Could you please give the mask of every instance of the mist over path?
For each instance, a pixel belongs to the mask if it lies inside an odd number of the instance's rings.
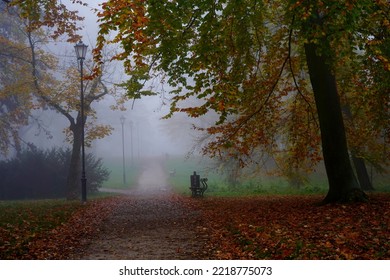
[[[164,169],[162,160],[158,158],[152,158],[143,162],[142,169],[140,176],[137,181],[138,181],[134,194],[142,195],[149,194],[155,195],[160,192],[170,192],[171,188],[168,183],[168,175]]]
[[[166,195],[171,193],[171,188],[168,182],[168,175],[165,170],[163,164],[163,159],[156,157],[154,158],[149,158],[142,161],[140,174],[137,180],[136,186],[130,186],[129,189],[101,188],[100,191],[106,192],[119,193],[128,195],[141,196],[150,196],[161,195],[164,191]]]
[[[72,257],[76,259],[142,259],[146,260],[159,259],[196,259],[201,258],[200,253],[205,242],[205,238],[196,233],[200,226],[200,214],[189,211],[185,204],[186,198],[173,194],[167,183],[168,176],[164,170],[162,162],[157,160],[151,160],[144,163],[136,188],[129,190],[114,190],[126,194],[119,198],[115,208],[99,230],[99,234],[92,239],[83,241],[85,245],[79,255]]]

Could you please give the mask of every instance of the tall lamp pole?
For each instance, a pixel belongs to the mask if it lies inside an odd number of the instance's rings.
[[[120,121],[121,121],[122,129],[122,150],[123,166],[123,183],[125,186],[126,182],[125,167],[125,152],[124,135],[124,129],[125,117],[123,116],[121,116]]]
[[[131,151],[131,164],[133,167],[134,163],[133,148],[133,121],[130,121],[130,135],[131,139],[130,137]]]
[[[82,151],[82,172],[81,176],[82,196],[82,202],[86,202],[87,200],[86,178],[85,167],[85,124],[84,109],[84,97],[83,74],[83,62],[86,56],[87,48],[89,46],[85,45],[82,41],[78,41],[80,42],[78,43],[74,46],[78,61],[80,61],[80,65],[81,85],[80,87],[81,91],[80,100],[81,98],[81,124],[82,130],[81,135],[82,141],[81,145]]]

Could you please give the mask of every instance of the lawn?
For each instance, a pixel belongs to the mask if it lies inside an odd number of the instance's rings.
[[[285,178],[278,175],[273,175],[264,171],[243,169],[241,176],[237,177],[237,185],[229,184],[227,177],[228,173],[226,169],[220,167],[212,160],[207,158],[197,157],[186,158],[182,157],[170,157],[165,164],[166,172],[176,171],[174,176],[169,177],[169,182],[177,193],[186,195],[190,195],[190,177],[194,171],[202,177],[208,178],[208,188],[205,194],[208,196],[220,196],[224,197],[229,196],[236,197],[236,196],[259,195],[303,195],[314,194],[325,195],[328,190],[328,186],[325,172],[321,166],[318,167],[318,171],[307,175],[304,182],[299,188],[291,186]],[[374,187],[377,192],[390,192],[390,174],[373,174],[369,171]]]
[[[140,169],[139,165],[135,162],[134,164],[127,163],[125,167],[125,174],[126,184],[123,183],[123,169],[122,158],[104,158],[103,165],[109,170],[110,174],[109,179],[103,183],[103,188],[120,188],[125,189],[130,188],[136,184],[139,173],[139,169]]]
[[[177,193],[189,195],[190,177],[194,171],[202,177],[208,178],[208,188],[206,194],[210,196],[235,196],[263,194],[326,194],[326,179],[322,176],[316,175],[312,175],[306,183],[299,188],[292,188],[285,179],[279,176],[272,176],[268,174],[261,173],[254,175],[249,171],[237,178],[237,184],[233,185],[228,183],[227,176],[227,172],[222,168],[218,168],[213,160],[205,158],[188,158],[172,157],[167,160],[166,165],[167,172],[176,171],[175,175],[170,177],[170,183]]]

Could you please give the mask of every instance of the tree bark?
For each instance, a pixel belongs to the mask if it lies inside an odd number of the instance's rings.
[[[332,72],[326,55],[319,53],[318,45],[313,43],[306,43],[304,47],[306,55],[306,59],[309,71],[310,78],[314,94],[320,126],[323,155],[329,186],[328,193],[323,202],[325,203],[355,201],[366,200],[366,196],[361,190],[353,171],[348,152],[346,137],[342,113],[339,96],[337,91],[336,80]],[[326,44],[325,38],[321,43]]]
[[[354,165],[358,180],[361,188],[366,191],[370,191],[374,190],[374,188],[370,179],[366,166],[364,159],[360,157],[357,157],[353,151],[351,153],[352,161]]]
[[[359,184],[363,191],[364,190],[374,190],[373,186],[368,173],[364,159],[358,156],[357,155],[356,150],[352,147],[351,149],[350,147],[350,152],[353,165],[354,166],[357,177]],[[345,104],[342,108],[342,109],[347,120],[353,127],[353,117],[349,104]]]

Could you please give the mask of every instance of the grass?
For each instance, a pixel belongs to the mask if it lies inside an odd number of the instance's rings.
[[[258,195],[271,195],[275,194],[288,195],[321,194],[326,194],[328,188],[326,176],[324,171],[309,175],[306,183],[299,188],[295,188],[290,185],[285,178],[279,176],[259,175],[253,176],[253,172],[246,170],[246,175],[239,177],[237,186],[233,186],[227,182],[225,169],[216,167],[214,160],[199,157],[187,159],[183,157],[175,156],[171,156],[166,160],[165,165],[166,172],[176,171],[175,175],[169,178],[169,182],[173,187],[174,191],[179,194],[187,195],[191,194],[189,189],[190,183],[190,177],[194,171],[202,177],[208,177],[208,188],[205,194],[209,196],[235,196]],[[127,189],[136,185],[141,167],[135,162],[133,166],[127,165],[126,170],[126,184],[123,184],[122,158],[104,158],[104,166],[111,172],[109,179],[103,185],[104,188],[118,188]],[[374,174],[374,182],[376,191],[381,192],[390,192],[390,175],[384,175]]]
[[[228,184],[225,173],[212,168],[213,164],[212,160],[198,159],[170,158],[166,164],[167,171],[177,170],[175,176],[170,177],[170,183],[176,192],[187,195],[190,194],[189,186],[190,184],[190,176],[195,171],[202,177],[208,177],[208,187],[206,194],[210,196],[236,196],[249,195],[286,194],[321,194],[327,191],[325,178],[314,177],[307,183],[298,189],[291,187],[285,179],[280,177],[263,175],[252,178],[249,176],[243,176],[238,179],[239,183],[234,186]]]
[[[135,185],[136,184],[139,171],[139,166],[135,163],[132,165],[128,164],[125,167],[126,184],[123,183],[123,167],[121,158],[105,158],[103,162],[104,166],[110,171],[110,176],[107,181],[103,183],[103,188],[117,188],[126,189]]]
[[[327,180],[324,172],[320,172],[309,175],[306,182],[300,188],[292,187],[285,178],[279,176],[259,175],[253,177],[250,172],[238,179],[239,183],[235,186],[230,185],[227,181],[226,176],[222,171],[211,167],[216,165],[210,160],[197,158],[193,159],[188,159],[176,157],[170,157],[166,163],[167,172],[175,170],[176,174],[170,177],[170,183],[176,192],[185,195],[190,195],[190,176],[195,171],[202,177],[208,177],[208,188],[205,194],[208,196],[236,196],[259,195],[273,195],[277,194],[284,195],[296,195],[317,194],[324,195],[328,190]],[[375,190],[379,192],[390,192],[390,179],[388,175],[376,175],[374,178]]]

